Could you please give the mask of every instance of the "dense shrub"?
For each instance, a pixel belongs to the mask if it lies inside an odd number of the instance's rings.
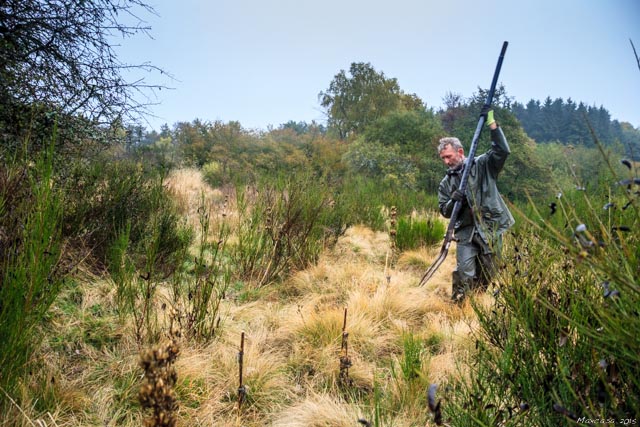
[[[301,269],[316,261],[322,249],[344,231],[340,211],[335,210],[336,202],[333,193],[326,183],[309,174],[299,173],[274,181],[264,183],[257,187],[240,188],[237,196],[240,221],[236,230],[237,242],[231,246],[231,254],[233,262],[242,278],[250,280],[260,286],[270,283],[284,274]]]
[[[52,170],[52,147],[30,162],[23,162],[14,158],[0,167],[0,386],[5,393],[15,393],[20,377],[27,371],[31,357],[39,341],[37,337],[38,328],[58,293],[67,267],[62,263],[63,245],[61,236],[62,196],[54,185]],[[4,395],[0,399],[0,413],[5,402]]]
[[[402,185],[396,185],[385,183],[378,179],[359,176],[353,176],[345,179],[337,189],[336,206],[342,210],[342,216],[347,225],[362,224],[379,231],[386,230],[388,217],[387,209],[392,206],[396,207],[398,217],[411,215],[413,211],[423,211],[437,208],[437,195],[406,187]]]
[[[457,384],[457,392],[447,412],[453,426],[482,425],[561,425],[588,420],[613,420],[617,423],[631,424],[640,417],[640,342],[635,331],[640,328],[638,309],[640,303],[640,242],[637,186],[632,179],[594,193],[580,192],[558,196],[552,209],[539,211],[532,207],[529,221],[522,214],[519,220],[521,224],[508,241],[505,265],[500,275],[500,287],[494,304],[489,307],[475,306],[481,326],[477,339],[478,350],[472,368],[470,382]]]
[[[165,273],[172,271],[175,266],[173,255],[188,243],[189,235],[180,231],[181,224],[173,202],[164,189],[162,172],[129,158],[98,158],[87,161],[77,161],[65,183],[67,187],[64,217],[64,235],[70,238],[75,244],[87,247],[98,266],[106,266],[109,249],[121,233],[128,229],[128,243],[129,253],[139,268],[145,264],[144,254],[152,240],[158,245],[158,251],[155,255],[156,266]]]

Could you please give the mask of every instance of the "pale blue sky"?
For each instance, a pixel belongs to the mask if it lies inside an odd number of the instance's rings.
[[[439,108],[447,91],[470,97],[479,87],[488,88],[503,40],[510,41],[500,79],[510,96],[523,103],[530,99],[567,98],[608,109],[613,118],[640,126],[640,72],[629,39],[633,41],[640,55],[640,0],[496,0],[482,1],[460,0],[332,0],[312,1],[297,0],[149,0],[159,16],[145,16],[153,39],[144,36],[123,40],[120,58],[128,62],[150,62],[165,69],[178,79],[172,82],[156,76],[148,79],[176,88],[159,92],[151,124],[157,131],[163,122],[171,125],[179,121],[206,120],[239,121],[244,128],[266,130],[269,125],[276,127],[290,120],[324,123],[326,118],[318,102],[318,93],[328,88],[332,79],[341,69],[348,70],[351,62],[369,62],[378,71],[397,79],[403,92],[416,94],[431,107]]]

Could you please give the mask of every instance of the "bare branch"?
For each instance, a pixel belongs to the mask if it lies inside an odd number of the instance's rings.
[[[162,69],[149,63],[125,64],[119,60],[114,50],[113,36],[130,37],[141,33],[148,35],[151,27],[141,18],[140,13],[158,14],[143,0],[88,0],[82,1],[46,0],[6,0],[0,3],[0,103],[17,103],[21,105],[45,104],[59,109],[62,113],[80,115],[95,123],[109,123],[116,119],[127,118],[135,121],[148,112],[148,108],[156,97],[156,90],[169,89],[166,85],[149,83],[145,78],[136,77],[129,81],[125,74],[138,70],[145,73],[160,73],[170,79],[174,78]]]

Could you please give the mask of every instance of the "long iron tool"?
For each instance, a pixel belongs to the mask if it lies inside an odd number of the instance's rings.
[[[451,216],[440,252],[434,263],[427,269],[418,286],[422,286],[430,280],[447,256],[449,248],[454,237],[455,224],[462,207],[462,201],[456,201],[453,208]],[[485,123],[486,117],[481,115],[478,122],[471,144],[469,152],[465,162],[459,190],[464,194],[466,190],[471,165],[474,159],[482,129]],[[487,97],[485,102],[483,108],[491,106],[502,64],[508,44],[507,40],[503,44]]]

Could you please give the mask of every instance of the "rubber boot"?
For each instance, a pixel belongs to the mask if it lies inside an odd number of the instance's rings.
[[[472,289],[481,292],[485,292],[488,288],[489,284],[491,283],[496,269],[495,268],[494,260],[491,254],[480,254],[476,260],[476,271],[478,274],[473,280]]]
[[[452,289],[451,300],[456,303],[463,303],[465,296],[465,291],[467,290],[467,286],[461,276],[457,270],[452,272]]]

